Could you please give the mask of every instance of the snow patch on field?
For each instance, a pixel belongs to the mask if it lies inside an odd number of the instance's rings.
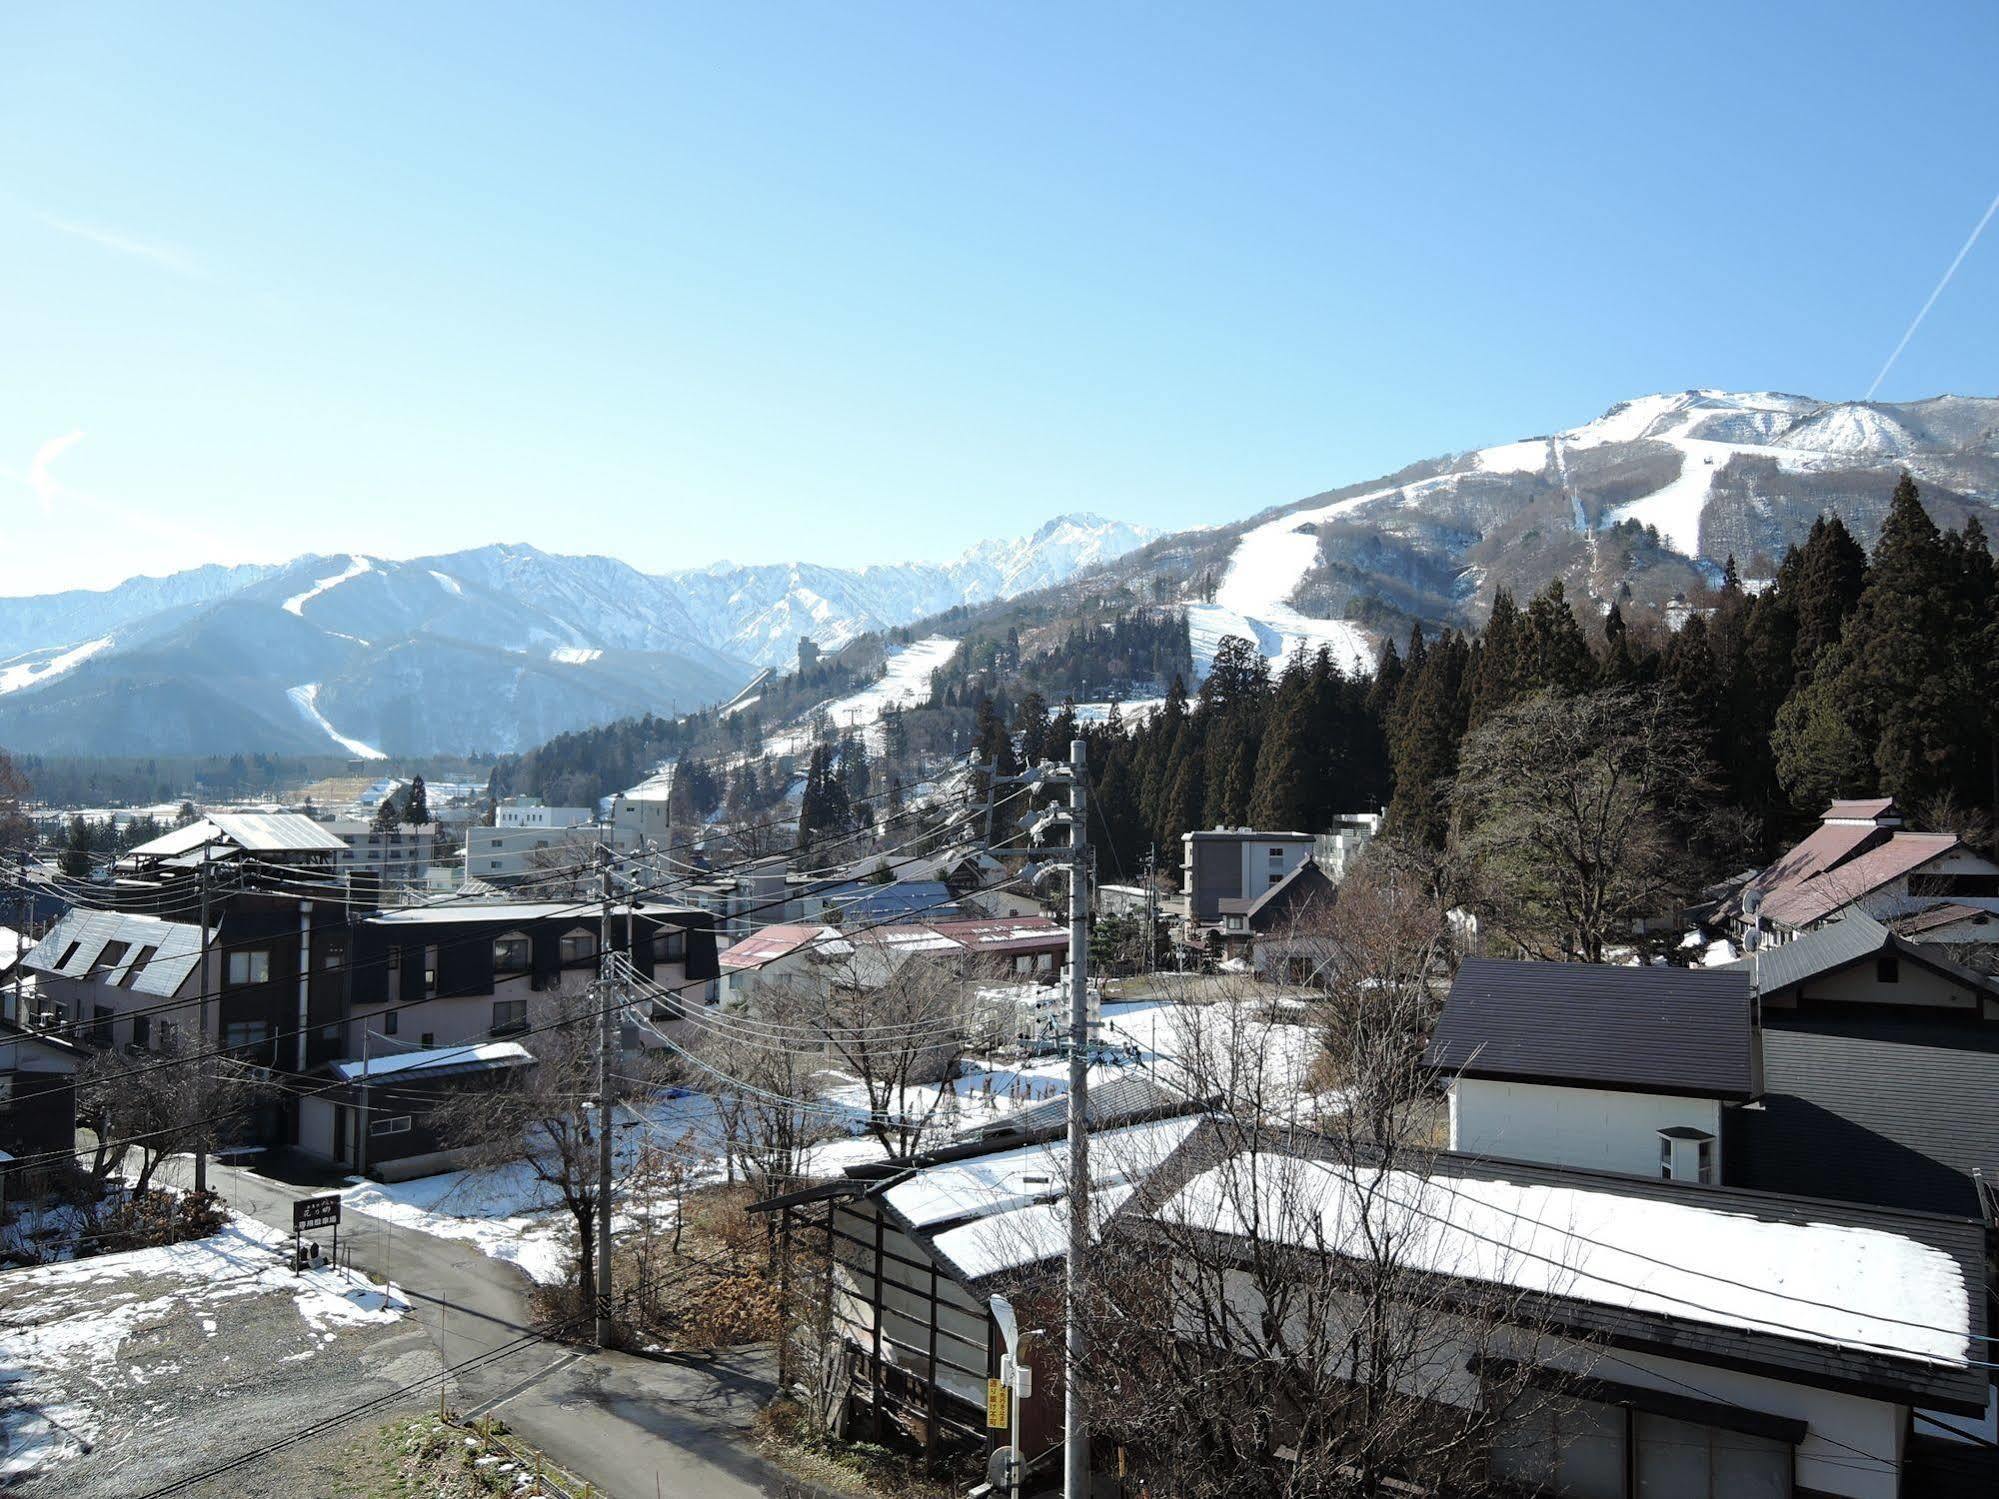
[[[282,606],[284,610],[302,618],[304,607],[308,602],[345,582],[371,571],[372,565],[369,559],[353,554],[349,559],[347,567],[341,572],[318,581],[310,588],[284,601]]]
[[[880,749],[879,721],[890,706],[912,707],[929,700],[931,674],[948,663],[958,650],[959,640],[941,636],[931,636],[906,646],[889,650],[884,677],[857,692],[822,705],[808,717],[815,718],[822,712],[836,733],[860,730],[866,737],[870,751]],[[810,721],[769,736],[762,749],[763,755],[800,755],[813,744],[813,727]]]
[[[239,1219],[208,1239],[9,1272],[3,1281],[11,1315],[0,1335],[0,1354],[10,1406],[0,1417],[6,1444],[0,1479],[8,1484],[92,1449],[110,1418],[105,1407],[127,1404],[125,1392],[161,1372],[156,1354],[149,1369],[146,1348],[162,1325],[192,1315],[211,1334],[225,1304],[251,1298],[288,1298],[314,1338],[331,1337],[335,1328],[392,1323],[409,1312],[409,1303],[395,1286],[331,1267],[295,1274],[289,1266],[290,1235],[255,1220]]]
[[[113,637],[107,636],[63,650],[51,656],[44,651],[30,652],[0,665],[0,695],[39,685],[62,675],[113,643]]]
[[[369,760],[380,760],[388,758],[384,752],[363,742],[339,733],[318,708],[317,701],[320,683],[307,683],[288,688],[287,693],[304,717],[357,758]]]

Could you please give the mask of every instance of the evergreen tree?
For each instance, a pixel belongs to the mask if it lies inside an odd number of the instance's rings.
[[[1395,792],[1387,812],[1387,827],[1418,844],[1441,850],[1448,830],[1447,784],[1456,771],[1458,748],[1465,730],[1464,676],[1469,654],[1462,639],[1448,629],[1440,638],[1436,649],[1427,653],[1422,669],[1405,682],[1406,704],[1392,742]]]
[[[426,784],[423,777],[419,775],[414,777],[403,799],[402,818],[405,823],[414,826],[420,826],[431,822],[431,814],[428,805]]]
[[[1471,675],[1468,725],[1475,727],[1519,697],[1522,683],[1527,673],[1525,623],[1509,591],[1502,587],[1496,591],[1493,606],[1475,652]]]
[[[68,823],[65,843],[59,861],[60,872],[72,879],[87,879],[91,872],[92,833],[84,819],[79,815],[71,817]]]
[[[1306,830],[1314,824],[1312,803],[1315,789],[1311,751],[1310,701],[1309,684],[1302,676],[1295,682],[1288,679],[1272,704],[1271,720],[1265,731],[1255,767],[1247,814],[1248,825],[1270,831]]]
[[[1822,653],[1839,640],[1846,620],[1858,602],[1866,579],[1867,559],[1865,552],[1836,515],[1822,515],[1815,523],[1804,545],[1795,554],[1795,562],[1781,570],[1777,585],[1785,597],[1794,622],[1794,674],[1800,678],[1809,677]]]
[[[1566,695],[1591,688],[1596,676],[1596,663],[1560,581],[1557,577],[1530,601],[1525,620],[1525,667],[1519,674],[1520,685],[1528,690],[1552,690]]]

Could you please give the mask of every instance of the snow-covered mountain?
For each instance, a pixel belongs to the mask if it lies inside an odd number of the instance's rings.
[[[283,566],[199,569],[165,578],[136,578],[111,590],[0,600],[0,746],[47,753],[166,754],[258,750],[373,756],[517,749],[568,730],[640,712],[682,712],[731,697],[760,666],[793,661],[801,634],[828,648],[964,603],[986,601],[1062,580],[1145,541],[1148,532],[1089,516],[1061,516],[1023,540],[981,544],[952,564],[886,564],[851,570],[799,564],[649,575],[607,556],[560,556],[525,546],[496,545],[400,562],[355,555],[299,558]]]
[[[1162,537],[1078,582],[1097,610],[1164,598],[1186,610],[1198,670],[1204,670],[1224,634],[1254,639],[1272,659],[1326,643],[1341,660],[1366,667],[1386,634],[1404,634],[1411,620],[1465,626],[1478,624],[1500,586],[1524,596],[1560,576],[1573,599],[1601,610],[1614,600],[1658,605],[1719,576],[1731,556],[1745,578],[1766,577],[1823,512],[1835,512],[1871,547],[1900,472],[1912,473],[1935,520],[1952,528],[1978,513],[1989,536],[1999,532],[1999,399],[1946,396],[1912,403],[1830,403],[1788,394],[1691,390],[1622,401],[1594,420],[1558,432],[1422,461],[1390,474],[1274,508],[1236,524]],[[1072,612],[1027,594],[1010,611],[1022,626],[1038,615],[1050,633],[1063,631]],[[1008,623],[1003,609],[979,622],[995,634]]]

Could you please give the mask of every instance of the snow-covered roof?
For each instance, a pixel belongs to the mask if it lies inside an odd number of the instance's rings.
[[[1056,1140],[951,1160],[917,1170],[879,1194],[892,1213],[911,1228],[934,1230],[930,1245],[968,1280],[1026,1266],[1061,1252],[1066,1238],[1067,1142]],[[1199,1128],[1202,1116],[1190,1114],[1091,1133],[1089,1150],[1092,1212],[1097,1229]]]
[[[424,1049],[383,1056],[371,1056],[365,1063],[359,1059],[330,1063],[331,1072],[345,1082],[430,1071],[517,1067],[531,1064],[535,1059],[525,1046],[510,1040],[453,1047]]]
[[[1972,1357],[1973,1307],[1964,1264],[1951,1253],[1897,1228],[1913,1220],[1883,1213],[1880,1228],[1854,1221],[1866,1214],[1821,1203],[1827,1221],[1798,1221],[1795,1215],[1761,1214],[1711,1193],[1623,1190],[1610,1178],[1573,1172],[1573,1185],[1552,1172],[1428,1175],[1274,1153],[1242,1154],[1196,1175],[1157,1211],[1162,1221],[1234,1236],[1255,1235],[1328,1254],[1365,1257],[1365,1233],[1394,1237],[1407,1268],[1692,1323],[1703,1323],[1960,1368]]]
[[[592,924],[600,918],[596,904],[571,900],[529,901],[456,900],[448,902],[391,909],[369,915],[369,922],[387,925],[424,925],[487,922],[504,923],[569,918],[580,924]],[[636,908],[640,915],[687,914],[695,909],[666,903],[641,903]],[[634,909],[628,902],[614,906],[614,914]]]

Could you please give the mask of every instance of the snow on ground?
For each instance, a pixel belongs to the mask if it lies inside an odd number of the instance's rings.
[[[394,1183],[355,1180],[341,1190],[342,1201],[353,1211],[447,1238],[469,1241],[486,1255],[516,1264],[535,1281],[545,1284],[561,1282],[573,1251],[573,1224],[555,1189],[537,1179],[525,1161],[491,1168],[455,1171]],[[664,1147],[687,1139],[691,1149],[711,1160],[717,1180],[721,1172],[720,1140],[712,1100],[696,1093],[654,1101],[639,1111],[626,1110],[619,1123],[616,1149],[620,1172],[628,1172],[641,1147],[649,1143]]]
[[[805,754],[813,742],[812,721],[822,711],[837,733],[856,728],[865,732],[870,750],[880,749],[879,721],[889,705],[914,706],[929,700],[931,673],[948,663],[958,649],[959,641],[941,636],[931,636],[907,646],[890,649],[884,676],[865,688],[815,709],[805,722],[767,737],[762,752],[765,756]]]
[[[378,760],[387,759],[386,753],[363,742],[339,733],[316,705],[320,683],[307,683],[288,688],[287,693],[304,717],[350,753],[361,759]]]
[[[445,573],[432,569],[428,573],[445,591],[457,596],[462,596],[463,588],[459,581]]]
[[[556,648],[550,651],[550,660],[563,664],[587,664],[602,657],[603,650],[595,648],[569,646]]]
[[[1213,1087],[1214,1079],[1226,1079],[1230,1093],[1244,1098],[1261,1097],[1282,1112],[1310,1097],[1310,1072],[1321,1048],[1310,1027],[1273,1018],[1268,1005],[1224,1002],[1183,1004],[1161,999],[1103,1004],[1104,1040],[1112,1045],[1129,1044],[1137,1049],[1137,1064],[1165,1086],[1190,1093]]]
[[[345,582],[369,572],[373,566],[370,560],[358,555],[350,555],[347,566],[342,572],[317,581],[311,588],[284,601],[282,606],[284,610],[302,618],[304,606],[313,599],[327,592]]]
[[[219,1322],[239,1319],[245,1302],[292,1303],[299,1326],[292,1331],[305,1359],[338,1337],[338,1329],[395,1323],[411,1309],[398,1288],[332,1267],[296,1274],[289,1268],[290,1234],[253,1220],[240,1218],[209,1239],[13,1271],[0,1280],[0,1300],[10,1315],[0,1326],[0,1361],[9,1407],[0,1417],[5,1443],[0,1482],[11,1484],[64,1459],[90,1452],[111,1424],[128,1421],[133,1392],[181,1367],[160,1349],[193,1317],[206,1338],[215,1338]]]
[[[0,665],[0,695],[35,686],[63,675],[88,658],[111,645],[114,637],[107,636],[65,649],[52,656],[41,650],[27,653]]]

